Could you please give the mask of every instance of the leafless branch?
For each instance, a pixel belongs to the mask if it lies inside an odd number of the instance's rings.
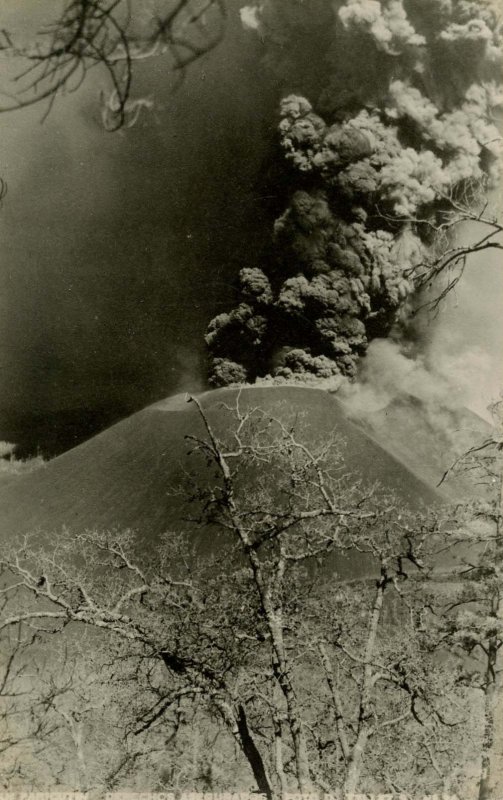
[[[152,102],[146,98],[134,98],[132,91],[135,63],[163,56],[173,71],[181,75],[190,64],[215,47],[223,37],[226,20],[226,0],[164,0],[160,14],[153,12],[146,17],[144,8],[128,0],[66,0],[59,18],[42,28],[30,44],[18,43],[14,34],[4,29],[1,39],[0,55],[20,66],[12,81],[12,89],[3,92],[4,101],[0,106],[0,111],[7,112],[37,104],[45,104],[44,119],[58,97],[78,90],[92,69],[101,68],[108,77],[109,90],[102,93],[102,118],[106,129],[112,131],[135,124],[142,109],[151,107]]]

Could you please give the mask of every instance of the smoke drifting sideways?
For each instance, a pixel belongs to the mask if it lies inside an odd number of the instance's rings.
[[[491,1],[445,0],[308,0],[262,0],[241,10],[242,23],[264,41],[267,66],[281,76],[290,91],[281,102],[278,134],[287,178],[287,205],[275,222],[270,255],[262,268],[244,268],[240,275],[238,305],[211,320],[206,339],[213,356],[212,382],[216,385],[261,379],[314,381],[336,386],[356,375],[359,362],[372,340],[403,335],[418,304],[418,275],[426,259],[438,247],[436,229],[456,202],[475,203],[495,184],[501,152],[501,137],[496,123],[503,101],[501,79],[502,33],[496,7]],[[310,40],[311,63],[303,57],[305,40]]]

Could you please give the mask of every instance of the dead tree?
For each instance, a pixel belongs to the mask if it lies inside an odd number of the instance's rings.
[[[503,531],[502,527],[503,497],[503,400],[493,403],[494,427],[486,437],[462,453],[444,474],[441,483],[458,473],[468,474],[473,482],[481,486],[484,491],[483,499],[461,510],[459,526],[466,543],[472,545],[470,552],[463,558],[460,570],[464,585],[457,600],[449,605],[449,611],[456,614],[446,621],[445,635],[459,651],[478,656],[478,667],[473,680],[483,695],[484,733],[482,743],[480,765],[479,800],[492,800],[499,796],[502,764],[500,753],[503,735],[498,722],[503,695],[502,676],[503,666],[501,653],[503,645]]]
[[[426,249],[424,258],[405,274],[413,282],[415,289],[427,299],[417,305],[416,312],[426,307],[436,309],[461,280],[468,262],[475,256],[482,256],[491,252],[503,251],[503,226],[497,216],[490,210],[488,181],[484,179],[469,183],[454,193],[441,196],[437,208],[428,218],[412,218],[407,221],[413,229],[421,233],[423,240],[430,242],[430,247]]]
[[[141,551],[132,533],[112,532],[62,535],[48,548],[31,539],[2,553],[5,604],[0,620],[0,634],[18,626],[44,640],[81,627],[96,632],[118,679],[130,687],[128,730],[135,737],[160,728],[174,736],[197,705],[205,708],[207,726],[214,720],[241,754],[233,773],[246,765],[259,790],[270,798],[287,790],[342,787],[348,792],[365,786],[373,769],[379,767],[387,782],[401,780],[394,767],[394,749],[401,740],[418,741],[430,767],[419,766],[417,773],[442,786],[432,762],[446,766],[464,715],[448,713],[434,683],[441,683],[449,703],[456,697],[456,684],[448,684],[428,658],[428,637],[410,585],[420,589],[430,572],[427,563],[441,536],[437,516],[409,515],[396,500],[373,487],[365,487],[344,469],[342,445],[336,438],[308,444],[294,421],[272,418],[259,409],[243,406],[239,393],[234,407],[224,407],[214,420],[196,397],[201,432],[188,437],[192,472],[177,490],[187,500],[185,530],[168,531],[156,553]],[[353,577],[341,575],[334,565],[344,554],[353,559]],[[401,609],[394,628],[386,621],[395,602]]]
[[[226,0],[164,0],[157,11],[151,10],[146,13],[141,4],[130,0],[66,0],[60,16],[43,27],[32,42],[25,43],[18,41],[14,33],[3,28],[0,33],[0,51],[13,67],[8,88],[4,85],[0,111],[7,112],[37,104],[45,104],[43,117],[47,116],[58,96],[78,90],[92,69],[103,69],[108,78],[108,90],[102,94],[102,118],[106,129],[111,131],[134,124],[143,108],[151,106],[149,99],[133,96],[132,89],[135,65],[152,58],[164,57],[168,70],[173,70],[181,79],[188,65],[216,46],[224,35],[226,16]]]

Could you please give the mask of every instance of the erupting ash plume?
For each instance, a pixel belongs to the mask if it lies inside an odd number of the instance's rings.
[[[500,135],[494,120],[503,103],[501,80],[501,25],[492,0],[344,0],[309,0],[264,0],[242,9],[242,22],[265,41],[267,64],[280,75],[287,89],[280,108],[279,139],[290,189],[286,207],[275,223],[271,256],[263,269],[245,267],[240,274],[239,301],[235,308],[212,319],[206,338],[213,356],[212,381],[216,386],[260,378],[339,381],[355,375],[358,361],[374,338],[382,338],[409,316],[417,295],[424,264],[437,245],[438,230],[453,211],[480,198],[494,180],[500,153]],[[316,69],[295,60],[305,38],[311,38],[311,53],[318,53]]]

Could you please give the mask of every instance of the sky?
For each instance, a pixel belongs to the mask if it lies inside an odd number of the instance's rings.
[[[228,33],[220,47],[190,67],[183,87],[173,94],[171,76],[163,59],[147,63],[135,88],[154,100],[155,109],[143,115],[135,127],[111,135],[102,129],[97,98],[104,81],[101,75],[92,78],[75,94],[61,98],[43,124],[39,107],[0,116],[0,173],[9,186],[0,215],[2,250],[0,273],[0,422],[8,430],[12,416],[51,415],[55,412],[105,407],[120,416],[185,387],[198,388],[204,373],[204,330],[214,313],[230,304],[232,278],[241,266],[253,266],[259,254],[265,222],[256,182],[272,140],[278,90],[271,81],[257,79],[257,41],[241,30],[236,3],[231,8]],[[12,0],[3,0],[0,9],[6,20],[17,3]]]
[[[0,173],[9,186],[0,214],[2,253],[0,268],[0,436],[43,448],[54,419],[64,413],[67,417],[91,414],[93,430],[174,392],[203,387],[205,370],[204,332],[209,319],[232,304],[232,283],[240,267],[257,265],[272,222],[261,194],[259,179],[272,148],[280,85],[259,66],[260,40],[240,28],[237,0],[231,4],[229,27],[222,45],[189,68],[184,85],[174,94],[166,63],[161,59],[143,66],[136,88],[154,101],[154,109],[141,115],[136,127],[113,134],[103,131],[97,99],[104,79],[96,73],[77,93],[61,98],[42,124],[41,107],[0,115]],[[454,372],[467,403],[481,412],[501,385],[503,273],[495,259],[469,264],[467,275],[438,318],[429,322],[426,346],[435,365]],[[39,25],[40,4],[24,1],[21,19],[17,0],[0,0],[0,17],[26,33],[26,24]],[[57,449],[76,443],[61,429]],[[33,415],[43,421],[34,431]]]
[[[423,325],[426,360],[436,372],[448,376],[454,397],[458,397],[459,401],[490,421],[494,419],[489,406],[503,396],[503,326],[502,321],[503,299],[503,251],[492,250],[470,257],[462,279],[455,290],[446,299],[429,325]],[[492,199],[492,213],[500,216],[493,194]],[[461,241],[468,241],[472,231],[466,229]]]

